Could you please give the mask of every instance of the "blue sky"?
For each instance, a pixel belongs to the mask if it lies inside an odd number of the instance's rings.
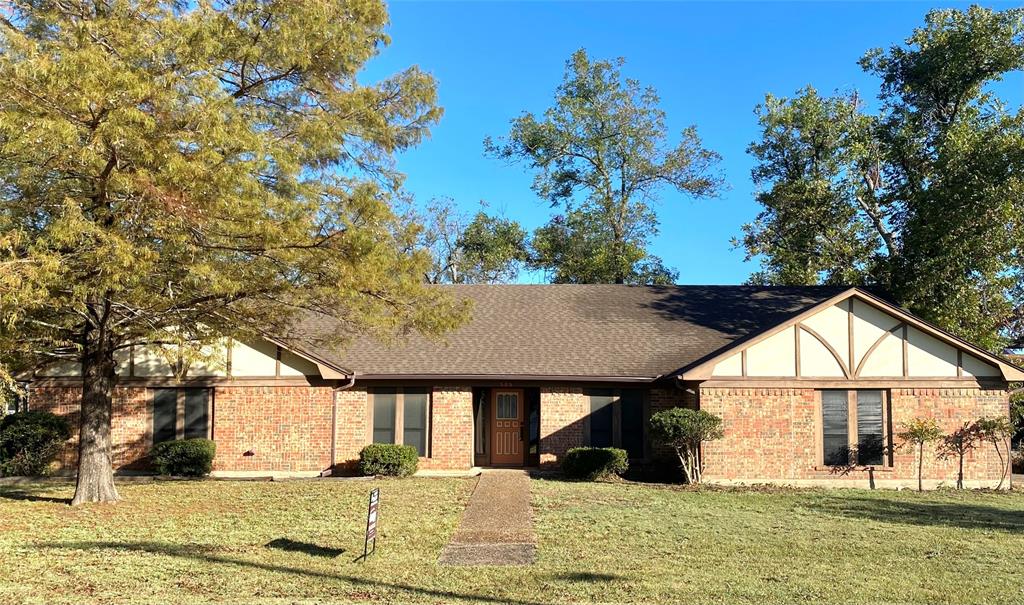
[[[483,199],[493,211],[518,220],[529,230],[546,222],[553,211],[530,191],[531,175],[521,167],[482,156],[483,137],[505,135],[510,120],[524,110],[540,113],[549,106],[569,54],[582,46],[595,58],[625,57],[624,74],[658,90],[672,135],[694,123],[707,146],[723,155],[722,166],[729,188],[719,199],[695,200],[667,191],[658,207],[662,228],[651,250],[680,271],[680,283],[741,284],[757,266],[729,243],[758,212],[750,176],[752,162],[745,149],[759,134],[753,110],[767,92],[785,96],[810,83],[823,92],[857,89],[869,100],[877,94],[878,82],[862,72],[856,62],[867,49],[902,42],[930,9],[945,6],[967,7],[966,3],[779,3],[457,2],[394,2],[390,3],[392,44],[368,66],[367,79],[385,76],[413,64],[435,75],[445,116],[428,141],[399,157],[399,169],[408,175],[406,185],[420,203],[436,196],[450,196],[467,212],[475,211]],[[1016,73],[999,87],[1002,98],[1018,106],[1024,99],[1024,77]],[[541,276],[526,274],[519,281],[539,281]]]

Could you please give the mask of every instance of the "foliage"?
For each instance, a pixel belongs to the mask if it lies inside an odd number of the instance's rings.
[[[359,470],[363,475],[372,476],[380,475],[384,476],[405,477],[413,475],[418,470],[418,454],[416,448],[408,445],[386,444],[371,444],[366,446],[360,451]]]
[[[864,70],[882,79],[880,111],[867,113],[858,93],[825,97],[809,86],[790,99],[769,95],[757,111],[762,137],[748,148],[756,161],[752,174],[763,210],[745,229],[739,244],[763,265],[750,281],[773,284],[872,284],[882,286],[903,306],[952,332],[994,350],[1024,335],[1021,308],[1024,280],[1019,257],[1024,226],[1024,108],[1009,106],[996,96],[989,85],[1024,67],[1024,8],[998,12],[976,6],[964,10],[932,10],[904,44],[870,51],[859,62]]]
[[[151,457],[154,467],[160,475],[190,477],[202,477],[210,474],[214,457],[216,453],[216,444],[213,440],[198,438],[166,441],[157,444],[152,448]]]
[[[969,452],[975,449],[983,438],[979,422],[965,422],[962,426],[951,433],[942,437],[937,452],[938,457],[945,459],[956,457],[958,461],[957,489],[963,489],[964,465],[964,459]]]
[[[338,330],[305,336],[334,342],[364,331],[383,336],[412,330],[435,336],[464,320],[467,308],[422,282],[430,256],[414,247],[418,228],[399,219],[390,207],[402,179],[394,166],[394,154],[417,144],[440,117],[433,78],[413,67],[374,83],[360,76],[361,67],[386,45],[387,10],[380,0],[337,2],[266,0],[227,3],[138,2],[10,2],[0,32],[0,137],[5,147],[0,159],[0,286],[0,366],[22,371],[60,360],[81,364],[84,378],[79,485],[76,501],[117,499],[109,467],[110,397],[116,381],[114,351],[150,344],[168,351],[180,373],[220,338],[266,332],[287,334],[299,313],[327,313],[339,317]]]
[[[677,143],[670,146],[665,120],[656,91],[620,74],[625,60],[593,60],[581,48],[567,62],[562,83],[557,88],[553,105],[539,117],[527,111],[512,121],[509,134],[501,140],[485,139],[485,150],[491,156],[513,162],[524,162],[535,174],[532,189],[554,207],[564,207],[564,212],[538,231],[534,239],[538,249],[535,266],[548,272],[552,280],[559,283],[649,283],[674,279],[673,273],[665,271],[660,259],[646,252],[650,239],[657,233],[658,221],[653,205],[665,188],[698,197],[713,196],[721,189],[721,180],[715,169],[720,156],[704,148],[694,126],[683,130]]]
[[[628,454],[625,450],[617,448],[576,447],[568,450],[561,463],[561,470],[567,477],[591,481],[621,475],[628,470]]]
[[[923,481],[922,477],[924,448],[927,443],[937,441],[943,437],[943,433],[935,419],[916,417],[906,423],[902,430],[897,433],[897,437],[905,444],[911,444],[916,447],[918,458],[917,476],[918,482],[918,491],[923,491]]]
[[[427,208],[426,226],[421,233],[419,246],[431,252],[433,263],[425,278],[431,283],[500,283],[514,280],[521,266],[528,259],[528,247],[525,232],[517,221],[490,215],[484,207],[470,219],[458,213],[451,200],[434,200]]]
[[[672,447],[680,460],[686,478],[689,483],[700,483],[704,467],[702,448],[704,442],[720,439],[725,435],[721,418],[703,410],[696,410],[685,408],[673,408],[655,413],[650,419],[651,438],[658,443]]]
[[[0,421],[0,476],[37,476],[46,474],[49,465],[60,451],[71,436],[71,429],[67,420],[63,417],[40,411],[25,411],[4,416]]]
[[[1001,477],[996,489],[1001,489],[1007,475],[1011,450],[1011,439],[1014,433],[1014,425],[1005,416],[994,416],[992,417],[984,417],[976,421],[976,429],[981,440],[992,444],[999,458],[1001,466]]]

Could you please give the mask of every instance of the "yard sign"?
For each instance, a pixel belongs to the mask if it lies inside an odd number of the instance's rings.
[[[370,493],[367,522],[364,545],[364,552],[363,559],[365,560],[367,556],[375,551],[376,547],[377,527],[379,500],[379,488],[374,488]],[[373,549],[369,550],[369,545],[372,540],[373,544]]]

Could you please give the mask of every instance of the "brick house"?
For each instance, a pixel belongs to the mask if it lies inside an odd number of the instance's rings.
[[[646,428],[649,415],[672,406],[700,407],[724,418],[725,438],[706,446],[706,481],[728,483],[832,484],[894,486],[914,483],[913,451],[894,447],[899,426],[916,415],[936,418],[947,432],[980,416],[1008,415],[1008,382],[1024,379],[1023,369],[933,326],[863,289],[828,287],[545,285],[451,286],[454,295],[473,300],[473,320],[438,343],[415,335],[394,344],[359,338],[343,349],[317,345],[317,336],[338,329],[341,319],[311,316],[291,333],[251,343],[229,342],[213,354],[219,361],[193,365],[179,381],[163,354],[142,348],[123,353],[114,403],[114,465],[120,471],[144,470],[153,442],[199,436],[217,441],[215,472],[222,475],[269,474],[314,475],[351,470],[361,448],[372,441],[415,445],[425,469],[468,469],[475,466],[556,467],[567,449],[583,444],[626,448],[635,467],[649,467],[667,454],[650,442]],[[81,390],[72,367],[39,371],[29,386],[29,406],[75,417]],[[969,486],[995,485],[1002,469],[992,448],[978,448],[967,462],[965,480]],[[955,481],[955,463],[926,455],[925,480],[931,487]],[[72,442],[60,462],[72,470],[76,451]]]

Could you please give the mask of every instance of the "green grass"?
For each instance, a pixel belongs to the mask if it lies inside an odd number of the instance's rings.
[[[696,490],[628,484],[594,484],[539,480],[532,482],[539,550],[538,564],[530,567],[453,568],[436,565],[437,555],[454,530],[474,480],[410,479],[385,481],[219,482],[125,483],[119,487],[125,501],[113,506],[67,507],[70,485],[0,486],[0,603],[15,602],[377,602],[468,603],[628,602],[731,603],[1024,603],[1020,564],[1024,556],[1024,493],[942,492],[932,493],[838,490]],[[367,492],[375,485],[382,489],[381,549],[365,563],[354,560],[361,554]]]

